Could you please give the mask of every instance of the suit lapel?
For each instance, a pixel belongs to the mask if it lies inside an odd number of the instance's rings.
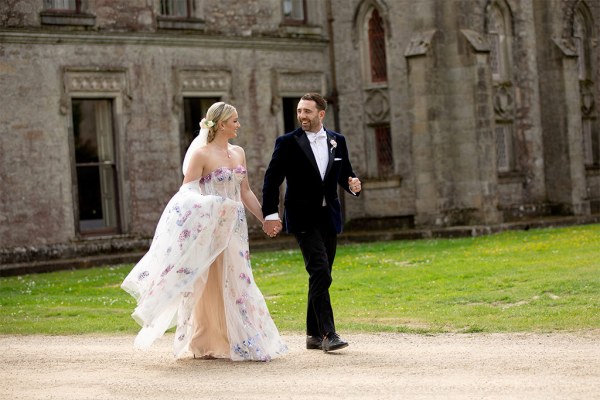
[[[308,159],[311,164],[320,175],[319,169],[307,136],[302,129],[298,129],[295,135],[295,138],[298,144]]]
[[[332,147],[331,141],[334,140],[333,136],[328,132],[330,131],[325,130],[325,131],[327,135],[328,158],[328,162],[325,174],[325,178],[328,175],[332,167],[335,156],[335,152],[333,148]]]

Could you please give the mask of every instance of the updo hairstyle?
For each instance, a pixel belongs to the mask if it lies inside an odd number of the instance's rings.
[[[229,104],[222,102],[217,102],[210,106],[206,114],[206,120],[214,123],[212,127],[208,128],[209,130],[207,138],[207,144],[213,141],[219,128],[220,123],[228,120],[236,111],[235,107]]]

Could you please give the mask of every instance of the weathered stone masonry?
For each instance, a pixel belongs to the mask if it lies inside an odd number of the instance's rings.
[[[75,13],[45,9],[45,2],[34,0],[8,0],[0,5],[0,264],[144,248],[163,207],[181,183],[181,141],[188,98],[218,98],[236,105],[243,125],[236,143],[245,147],[251,186],[258,195],[275,138],[285,131],[285,99],[294,99],[308,91],[320,91],[331,100],[326,124],[348,137],[352,162],[363,182],[364,194],[358,199],[343,198],[348,228],[449,227],[463,225],[489,225],[551,215],[589,216],[600,213],[600,126],[597,109],[600,86],[600,2],[576,0],[307,0],[302,21],[286,21],[281,0],[195,0],[192,14],[179,18],[162,15],[161,0],[85,0]],[[81,234],[73,136],[73,103],[78,100],[107,100],[114,141],[117,228],[108,234]],[[251,231],[260,233],[257,222],[249,215]],[[384,68],[377,77],[372,68]]]

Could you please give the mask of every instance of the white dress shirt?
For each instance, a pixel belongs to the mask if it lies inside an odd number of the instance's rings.
[[[320,172],[322,181],[324,178],[328,162],[328,154],[327,137],[324,129],[321,126],[321,130],[315,133],[306,131],[306,134],[308,138]]]

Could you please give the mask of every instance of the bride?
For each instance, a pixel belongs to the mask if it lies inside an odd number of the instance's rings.
[[[254,280],[249,256],[247,223],[244,206],[262,222],[264,222],[260,204],[248,183],[245,154],[241,147],[229,144],[229,140],[236,137],[240,125],[236,108],[219,101],[210,107],[200,125],[201,131],[188,150],[183,163],[184,183],[167,205],[158,223],[150,249],[128,275],[120,286],[138,300],[132,316],[142,327],[135,340],[135,348],[147,348],[169,328],[176,326],[173,350],[177,358],[188,352],[199,358],[228,358],[235,361],[246,360],[267,361],[288,352],[271,317],[263,297]]]

